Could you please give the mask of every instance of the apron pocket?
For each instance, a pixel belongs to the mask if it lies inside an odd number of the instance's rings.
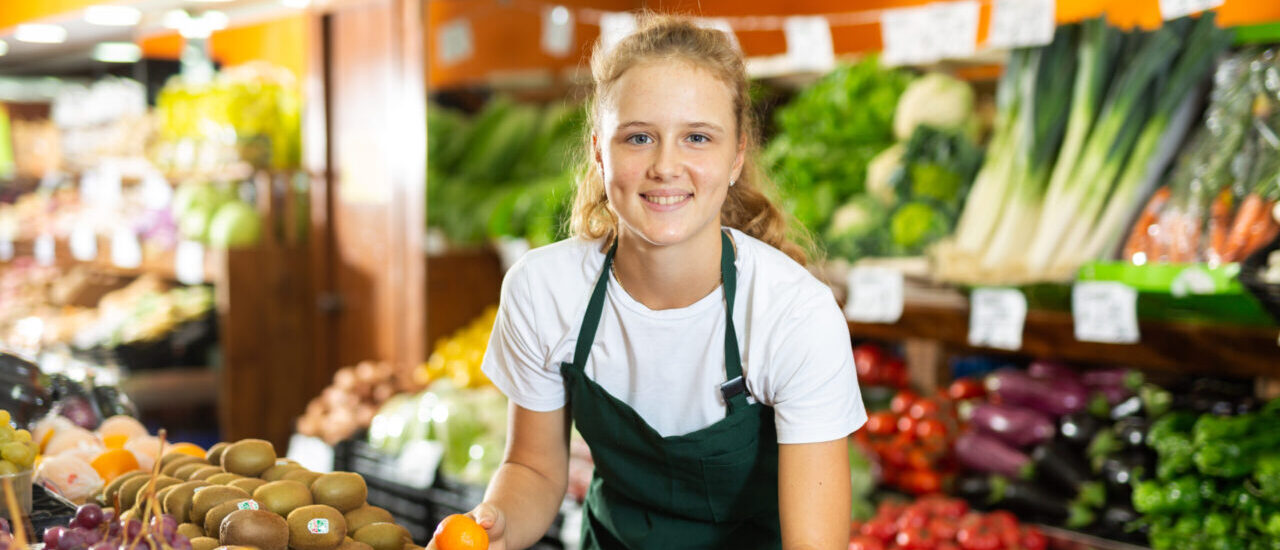
[[[721,455],[701,459],[706,495],[713,519],[718,522],[734,522],[749,519],[770,511],[776,514],[777,504],[777,469],[776,454],[762,451],[757,445],[749,445],[743,448]]]

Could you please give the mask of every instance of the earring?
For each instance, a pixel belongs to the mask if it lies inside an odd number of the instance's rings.
[[[729,183],[730,188],[731,187],[735,185],[736,181],[735,179],[731,179]]]

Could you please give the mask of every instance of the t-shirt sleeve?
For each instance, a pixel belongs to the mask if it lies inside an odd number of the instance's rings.
[[[547,367],[547,352],[536,329],[538,325],[527,264],[519,262],[508,273],[504,280],[495,322],[482,364],[482,371],[509,400],[523,408],[535,411],[551,411],[564,406],[566,401],[562,378],[558,371]]]
[[[788,327],[773,355],[778,383],[772,395],[779,444],[814,443],[836,440],[847,436],[862,426],[867,417],[857,380],[847,323],[832,296],[825,294],[809,300],[801,307],[797,307],[788,322],[782,325]]]

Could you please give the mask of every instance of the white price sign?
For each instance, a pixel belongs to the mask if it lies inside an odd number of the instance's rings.
[[[637,20],[633,14],[626,12],[607,12],[600,15],[600,37],[602,49],[607,52],[614,47],[623,39],[635,31],[638,26]]]
[[[1125,284],[1114,282],[1089,281],[1076,283],[1073,287],[1072,298],[1072,307],[1075,338],[1083,342],[1120,343],[1137,343],[1140,339],[1136,310],[1137,293],[1135,289]]]
[[[0,261],[7,262],[13,259],[14,255],[14,249],[13,242],[8,239],[0,239]]]
[[[438,54],[442,65],[452,65],[470,58],[474,53],[474,41],[471,26],[467,18],[459,18],[441,26],[438,35]]]
[[[111,242],[111,261],[114,266],[126,269],[132,269],[140,267],[142,263],[142,249],[137,235],[131,230],[127,228],[117,228],[114,233]]]
[[[541,46],[546,53],[558,57],[563,57],[568,55],[572,49],[574,33],[574,19],[572,11],[562,5],[557,5],[552,7],[544,8],[542,14],[542,23]]]
[[[204,283],[205,265],[205,252],[201,243],[193,241],[183,241],[178,244],[175,254],[175,275],[179,282],[190,285],[200,284]]]
[[[402,451],[396,462],[396,470],[401,482],[411,487],[419,489],[426,489],[434,482],[435,476],[444,454],[444,446],[440,442],[416,440],[407,444]]]
[[[97,256],[97,238],[91,226],[86,223],[79,223],[73,230],[70,236],[69,247],[73,258],[79,261],[86,262],[93,261]]]
[[[1039,46],[1052,42],[1055,29],[1055,0],[994,0],[987,43],[990,48],[1009,48]]]
[[[787,47],[786,56],[791,67],[796,70],[828,71],[835,67],[835,56],[830,23],[824,16],[795,16],[784,19],[784,33]]]
[[[968,340],[970,345],[988,347],[1013,351],[1019,350],[1022,345],[1022,337],[1028,308],[1025,295],[1017,289],[995,288],[977,288],[972,291],[970,301],[971,310]]]
[[[852,321],[866,323],[896,323],[902,316],[904,304],[904,276],[899,270],[883,267],[853,267],[848,276],[848,297],[845,308],[846,317]]]
[[[979,1],[966,0],[957,2],[939,2],[917,7],[884,10],[881,17],[881,26],[883,46],[882,60],[886,65],[925,64],[948,58],[957,58],[970,56],[975,52],[979,19]]]
[[[1159,0],[1159,6],[1163,19],[1170,20],[1219,7],[1224,4],[1224,0]]]
[[[37,263],[43,266],[53,265],[56,260],[56,246],[54,237],[49,234],[41,234],[35,239],[33,254]]]

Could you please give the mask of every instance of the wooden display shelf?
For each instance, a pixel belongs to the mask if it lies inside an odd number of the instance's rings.
[[[1225,325],[1146,321],[1139,322],[1141,342],[1136,344],[1108,344],[1076,341],[1072,316],[1067,312],[1033,310],[1028,312],[1024,328],[1021,349],[1015,352],[972,346],[968,343],[969,311],[967,299],[958,292],[914,292],[909,287],[902,318],[895,324],[849,323],[851,334],[856,338],[911,342],[934,341],[947,349],[1050,358],[1073,362],[1103,365],[1123,365],[1142,369],[1180,374],[1212,374],[1245,377],[1280,378],[1280,329],[1273,327],[1246,327]]]
[[[55,236],[55,265],[68,268],[84,266],[106,273],[133,276],[152,274],[170,281],[177,281],[174,250],[161,250],[146,246],[142,246],[142,262],[137,268],[127,268],[114,265],[111,259],[111,239],[99,236],[97,240],[97,253],[95,259],[88,261],[77,260],[72,255],[69,239]],[[208,283],[216,283],[220,278],[217,267],[219,252],[206,248],[204,263],[204,281]],[[25,239],[13,242],[14,258],[34,257],[34,240]],[[5,264],[0,262],[0,268]]]

